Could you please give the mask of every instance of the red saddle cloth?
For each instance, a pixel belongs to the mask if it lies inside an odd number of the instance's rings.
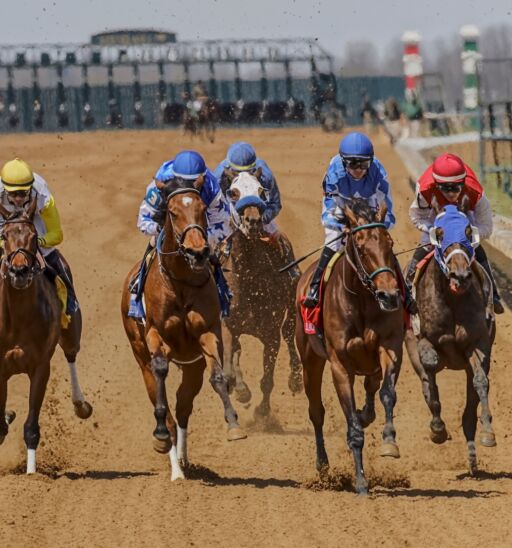
[[[317,306],[313,308],[308,308],[303,305],[306,296],[302,296],[300,301],[301,305],[301,312],[305,334],[309,334],[313,335],[321,333],[323,330],[323,321],[322,310],[324,287],[324,278],[323,276],[319,289],[319,302]]]

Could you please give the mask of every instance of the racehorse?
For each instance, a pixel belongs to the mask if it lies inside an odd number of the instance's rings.
[[[368,485],[363,471],[362,452],[364,444],[364,429],[375,420],[374,395],[380,386],[379,395],[385,410],[386,421],[384,426],[381,456],[399,457],[393,422],[393,411],[396,401],[395,387],[401,366],[404,331],[404,315],[401,296],[397,278],[397,262],[392,250],[393,242],[384,223],[387,207],[383,204],[376,212],[362,199],[347,201],[343,209],[346,242],[344,255],[334,264],[329,280],[323,292],[323,338],[315,334],[305,334],[301,303],[307,291],[315,266],[314,262],[301,277],[297,290],[297,316],[296,341],[303,366],[304,384],[309,403],[309,415],[314,427],[316,443],[316,467],[322,476],[327,472],[329,466],[323,435],[324,410],[321,394],[322,377],[326,360],[330,360],[333,382],[348,425],[347,440],[354,457],[356,474],[355,489],[360,494],[367,493]],[[363,409],[357,411],[353,388],[355,375],[363,375],[366,399]]]
[[[492,286],[482,267],[475,261],[473,248],[479,244],[477,229],[471,226],[466,214],[468,201],[463,201],[460,211],[452,204],[441,211],[435,202],[433,206],[438,214],[434,226],[430,233],[431,241],[435,249],[435,261],[431,259],[417,283],[416,296],[419,312],[420,327],[417,337],[408,329],[406,336],[406,347],[414,368],[421,380],[424,396],[433,417],[430,425],[432,442],[441,443],[449,439],[445,424],[441,418],[441,406],[435,375],[443,368],[466,371],[466,405],[462,416],[463,429],[467,442],[470,474],[477,472],[475,440],[478,402],[481,404],[481,426],[480,443],[488,448],[496,445],[488,399],[490,358],[495,334],[495,325],[492,303]]]
[[[135,265],[125,280],[121,307],[124,327],[136,359],[141,369],[148,394],[154,408],[156,427],[153,433],[153,443],[155,451],[169,454],[171,465],[171,479],[185,478],[182,468],[187,462],[187,429],[194,399],[202,387],[204,369],[208,367],[211,384],[222,400],[228,428],[228,441],[246,438],[238,423],[237,415],[231,404],[228,393],[228,384],[222,368],[222,347],[220,308],[215,282],[209,267],[209,250],[206,231],[206,207],[200,196],[200,190],[205,178],[201,177],[194,184],[156,183],[168,202],[164,227],[157,240],[157,259],[151,263],[146,279],[144,295],[146,310],[145,325],[128,316],[129,296],[128,285],[140,265]],[[178,429],[168,406],[165,384],[170,360],[182,368],[182,382],[177,392],[176,411]]]
[[[195,110],[195,101],[188,103],[184,113],[183,124],[185,134],[188,132],[193,136],[195,135],[204,136],[213,144],[215,137],[216,126],[218,119],[218,103],[214,100],[209,98],[202,102],[198,110]]]
[[[40,439],[39,416],[50,373],[50,363],[57,343],[62,347],[70,369],[72,399],[76,415],[84,420],[92,414],[92,406],[85,400],[79,384],[76,368],[76,357],[80,348],[82,321],[80,309],[73,313],[66,328],[61,327],[61,313],[66,304],[61,304],[54,283],[44,273],[44,268],[38,257],[37,234],[33,221],[37,205],[37,198],[35,195],[25,209],[10,212],[0,205],[0,214],[4,219],[0,234],[5,246],[0,266],[0,418],[0,445],[8,432],[8,424],[16,414],[6,411],[7,381],[13,374],[26,373],[30,378],[29,412],[24,427],[24,438],[27,449],[27,474],[36,473],[36,451]],[[66,269],[69,273],[67,262]]]
[[[256,175],[244,172],[234,177],[227,171],[228,178],[232,179],[227,194],[232,206],[232,217],[236,228],[232,235],[229,265],[226,275],[233,293],[230,315],[224,321],[223,337],[224,343],[224,364],[238,401],[246,404],[252,397],[250,390],[243,378],[239,363],[241,353],[240,336],[246,333],[260,340],[264,347],[263,356],[263,374],[260,384],[263,395],[262,401],[255,409],[255,414],[264,417],[270,414],[270,398],[274,383],[274,370],[282,337],[288,346],[291,370],[288,383],[293,394],[302,390],[300,363],[294,344],[295,319],[294,302],[297,279],[277,272],[283,261],[278,242],[271,243],[263,230],[262,214],[266,203],[260,198],[264,191]],[[285,238],[279,232],[274,238]]]

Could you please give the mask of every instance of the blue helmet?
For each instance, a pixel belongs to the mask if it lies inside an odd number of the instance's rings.
[[[365,134],[358,132],[351,132],[343,138],[340,143],[339,150],[340,156],[343,158],[350,158],[373,159],[374,153],[373,145],[370,140]]]
[[[177,154],[172,165],[173,176],[188,180],[194,180],[206,173],[206,165],[204,159],[197,151],[186,150]]]
[[[247,142],[240,141],[233,144],[230,147],[227,154],[227,160],[229,164],[229,167],[236,171],[249,171],[255,167],[257,158],[254,148]]]

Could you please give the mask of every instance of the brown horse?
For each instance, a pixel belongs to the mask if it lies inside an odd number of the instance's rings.
[[[244,172],[233,178],[228,194],[233,204],[236,228],[232,236],[230,258],[227,278],[234,295],[229,317],[225,318],[223,331],[225,368],[238,400],[245,403],[251,400],[251,393],[243,378],[239,363],[241,353],[240,336],[246,334],[256,337],[263,345],[263,374],[260,384],[263,395],[262,401],[255,409],[255,414],[264,417],[270,414],[270,397],[274,384],[274,370],[282,337],[288,346],[291,370],[288,383],[291,393],[301,392],[302,388],[300,361],[294,345],[295,318],[294,301],[297,279],[277,272],[284,265],[279,242],[271,243],[263,230],[262,213],[266,204],[258,197],[263,190],[256,176]],[[279,238],[285,237],[280,233]]]
[[[431,235],[432,243],[438,248],[436,260],[431,260],[418,281],[416,291],[420,324],[417,338],[411,329],[406,333],[406,347],[415,371],[421,379],[424,397],[432,414],[430,438],[436,443],[444,443],[449,437],[441,415],[441,404],[435,375],[444,368],[466,371],[466,404],[462,418],[463,430],[467,442],[470,474],[477,472],[475,440],[478,402],[481,404],[481,425],[480,444],[489,447],[496,445],[488,399],[491,350],[495,335],[495,323],[492,308],[492,290],[491,283],[482,267],[473,259],[472,247],[477,245],[474,230],[464,212],[468,205],[466,200],[461,207],[463,211],[457,211],[455,206],[449,206],[442,212],[433,204],[438,214]],[[452,234],[453,223],[459,224],[455,239]]]
[[[13,412],[6,412],[7,381],[13,374],[26,373],[30,379],[29,412],[24,427],[24,438],[27,449],[27,473],[36,473],[36,450],[40,439],[39,416],[50,372],[50,362],[58,342],[62,348],[69,365],[72,390],[72,399],[77,417],[84,419],[91,415],[92,407],[85,400],[79,385],[75,364],[80,345],[82,322],[80,308],[73,314],[67,328],[61,328],[61,304],[54,285],[43,272],[42,262],[38,259],[37,234],[33,221],[38,199],[34,196],[26,208],[12,213],[0,206],[0,213],[5,219],[1,231],[1,237],[4,243],[4,252],[0,267],[0,417],[6,416],[7,420],[0,420],[0,445],[8,432],[8,423],[14,416]]]
[[[222,400],[228,428],[228,441],[246,438],[238,423],[237,415],[230,402],[227,381],[223,371],[222,360],[223,348],[221,334],[220,305],[215,282],[209,267],[209,251],[206,232],[206,207],[200,196],[200,190],[205,178],[201,177],[192,185],[179,187],[175,182],[157,183],[167,200],[166,220],[157,242],[158,259],[152,262],[147,275],[144,294],[146,309],[145,326],[128,316],[129,302],[128,284],[139,267],[135,265],[128,275],[124,283],[121,309],[124,327],[136,359],[141,369],[149,397],[155,409],[156,427],[153,433],[154,450],[162,453],[169,452],[172,469],[171,479],[185,478],[181,466],[187,464],[186,435],[194,399],[202,387],[204,369],[208,367],[211,384]],[[165,385],[169,361],[176,363],[183,371],[182,382],[176,394],[176,407],[177,429],[168,404]]]
[[[305,335],[300,303],[307,290],[315,267],[315,263],[304,273],[298,285],[296,342],[303,364],[304,384],[309,403],[309,415],[315,430],[317,459],[316,466],[321,475],[326,472],[329,465],[323,437],[324,409],[321,396],[322,377],[326,360],[330,361],[333,381],[348,425],[347,440],[354,457],[356,474],[355,488],[359,494],[367,493],[367,482],[364,475],[362,457],[364,442],[364,428],[375,420],[374,394],[380,387],[380,398],[385,410],[385,420],[381,456],[399,457],[393,422],[393,411],[396,401],[395,387],[401,366],[404,331],[404,320],[402,302],[396,274],[397,262],[392,250],[393,242],[384,223],[386,209],[384,205],[376,212],[360,199],[354,199],[343,208],[346,224],[346,251],[334,266],[323,295],[323,341],[319,335]],[[356,410],[353,387],[355,375],[365,376],[366,401],[362,410]]]
[[[201,108],[197,111],[193,110],[193,106],[187,106],[184,112],[183,124],[184,132],[189,133],[193,136],[198,135],[201,137],[206,137],[212,144],[215,139],[216,126],[218,119],[218,103],[210,98],[208,98],[201,103]]]

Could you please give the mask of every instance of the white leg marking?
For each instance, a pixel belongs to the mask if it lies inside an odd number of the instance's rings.
[[[71,382],[72,400],[73,403],[84,402],[85,400],[84,396],[81,390],[78,378],[76,367],[76,362],[68,362]]]
[[[177,426],[177,456],[181,464],[184,465],[188,463],[187,448],[187,428],[184,429]]]
[[[27,452],[27,469],[26,473],[29,474],[34,474],[36,471],[36,450],[34,449],[28,449]]]
[[[169,456],[171,465],[171,481],[174,481],[178,479],[185,479],[185,477],[177,456],[177,449],[175,445],[171,445],[173,446],[169,452]]]

